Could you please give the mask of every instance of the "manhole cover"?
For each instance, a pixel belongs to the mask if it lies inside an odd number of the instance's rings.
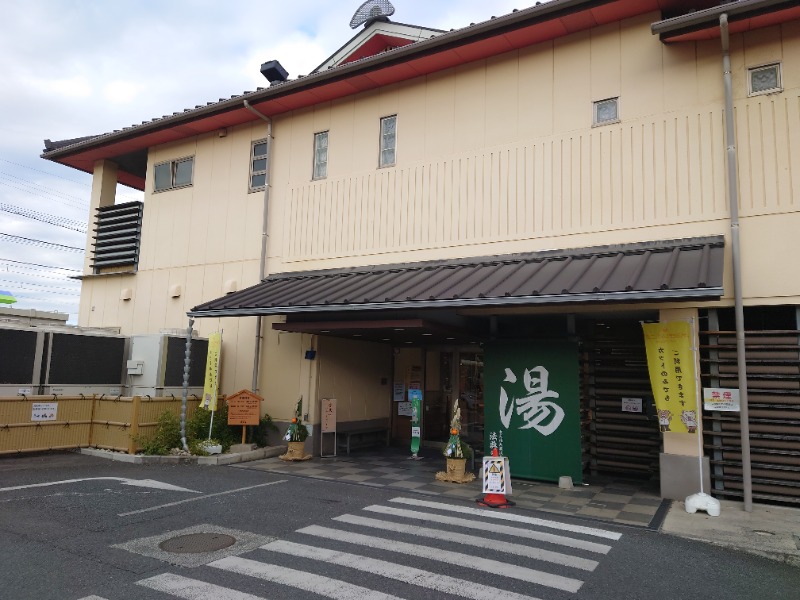
[[[166,552],[184,554],[195,554],[213,552],[232,546],[237,540],[233,537],[228,535],[217,533],[195,533],[175,537],[165,540],[159,544],[159,548]]]

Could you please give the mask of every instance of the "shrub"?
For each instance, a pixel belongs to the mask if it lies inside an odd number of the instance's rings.
[[[168,411],[164,411],[158,418],[155,434],[146,438],[137,438],[137,443],[141,445],[145,454],[152,455],[167,455],[174,447],[181,447],[180,430],[180,420],[176,415]]]
[[[238,442],[240,434],[240,429],[229,426],[227,422],[227,404],[221,401],[214,415],[213,427],[211,429],[211,437],[216,440],[222,445],[223,452],[227,451],[232,445]],[[195,440],[200,441],[208,439],[212,413],[204,408],[198,407],[191,419],[187,420],[186,429],[187,439],[190,443]]]
[[[259,447],[265,447],[269,445],[269,433],[278,431],[277,427],[273,422],[271,416],[267,414],[261,417],[259,425],[252,427],[251,428],[249,436],[251,443],[255,443]]]

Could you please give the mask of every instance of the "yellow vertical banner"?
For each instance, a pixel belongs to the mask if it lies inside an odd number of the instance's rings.
[[[211,411],[217,411],[217,406],[219,371],[221,348],[221,332],[215,332],[209,336],[203,396],[200,406]]]
[[[661,431],[697,433],[697,409],[695,361],[692,349],[692,330],[689,322],[681,321],[673,321],[664,323],[643,324],[645,342],[649,374]]]

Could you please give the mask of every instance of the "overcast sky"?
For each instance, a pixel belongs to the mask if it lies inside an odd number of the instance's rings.
[[[12,307],[69,313],[71,323],[77,323],[80,283],[70,277],[81,273],[92,176],[39,158],[45,138],[59,140],[107,132],[267,85],[259,71],[260,63],[277,58],[293,77],[307,74],[356,34],[348,26],[361,1],[252,0],[3,0],[0,10],[0,70],[3,85],[0,106],[0,290],[10,291],[19,301]],[[531,0],[391,0],[396,10],[393,21],[442,29],[458,28],[534,4]],[[141,193],[121,186],[117,202],[141,199]]]

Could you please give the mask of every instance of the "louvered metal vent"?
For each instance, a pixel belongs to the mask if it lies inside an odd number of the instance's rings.
[[[143,203],[138,201],[102,207],[97,209],[95,225],[94,252],[94,259],[92,265],[94,273],[99,273],[108,268],[129,266],[135,268],[138,262],[140,244],[143,207]]]

